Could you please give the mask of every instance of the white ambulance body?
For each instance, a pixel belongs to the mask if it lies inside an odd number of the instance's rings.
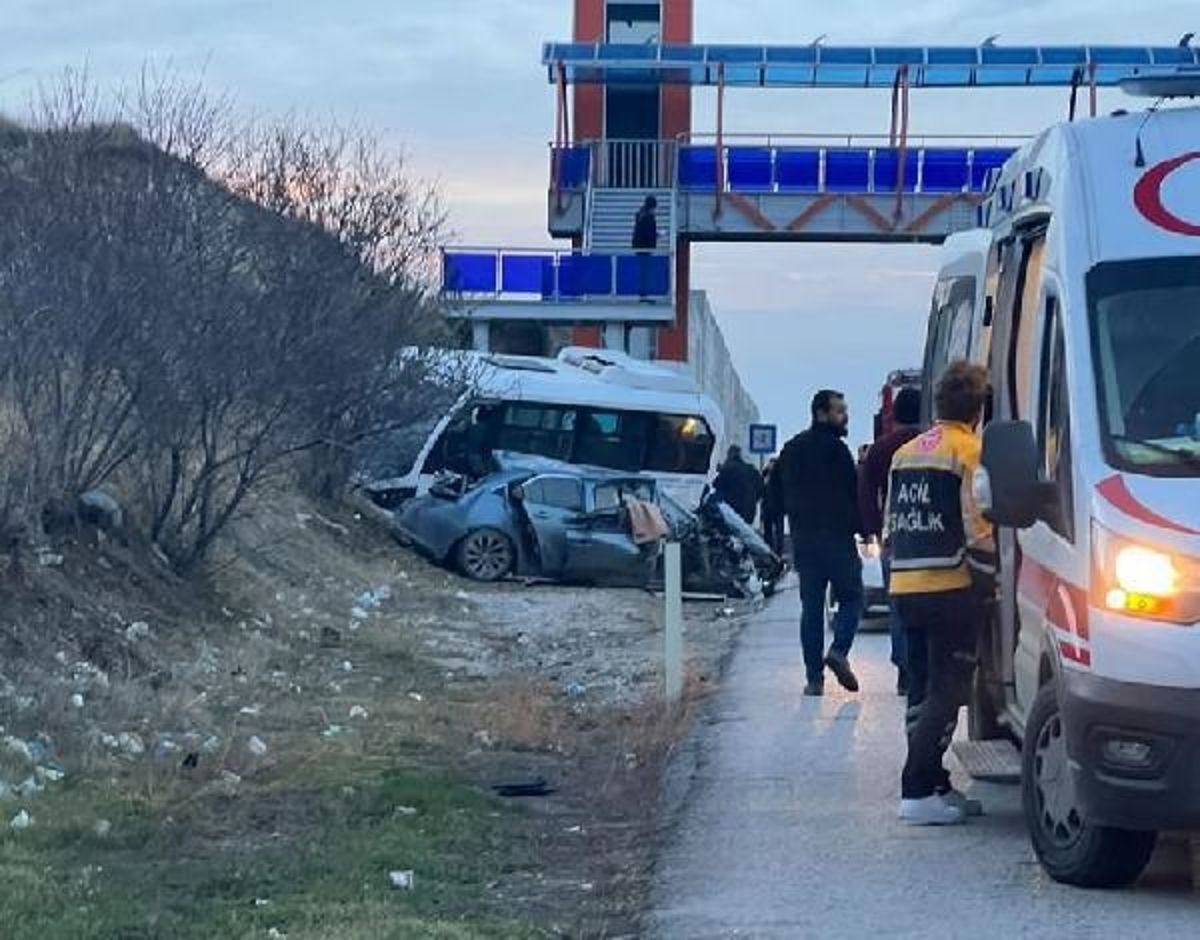
[[[1158,831],[1200,827],[1200,109],[1182,108],[1056,125],[1031,142],[1006,163],[980,212],[989,248],[973,271],[961,264],[967,237],[947,246],[952,262],[941,278],[972,277],[985,288],[973,309],[968,345],[937,344],[942,331],[935,303],[925,366],[929,384],[947,362],[964,354],[988,366],[993,387],[990,422],[984,432],[984,490],[978,493],[999,526],[1001,573],[998,610],[986,633],[969,717],[973,738],[1011,737],[1022,743],[1025,812],[1037,854],[1054,878],[1084,886],[1129,883],[1143,870]]]

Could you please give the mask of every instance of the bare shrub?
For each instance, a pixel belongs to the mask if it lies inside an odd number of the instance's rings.
[[[441,234],[443,217],[435,190],[411,182],[401,161],[360,130],[238,123],[227,99],[209,99],[201,86],[146,70],[137,86],[105,106],[85,75],[72,74],[45,92],[29,129],[0,145],[0,198],[13,209],[0,232],[0,443],[11,440],[23,459],[0,463],[0,525],[42,503],[72,500],[86,490],[110,481],[126,492],[150,537],[182,572],[195,569],[256,486],[306,456],[307,481],[322,495],[332,495],[349,478],[354,445],[383,430],[423,418],[444,403],[445,382],[430,382],[431,358],[407,351],[430,346],[448,336],[427,279],[427,262]]]

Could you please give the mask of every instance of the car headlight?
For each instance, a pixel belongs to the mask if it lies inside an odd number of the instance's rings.
[[[1099,606],[1134,616],[1182,624],[1200,623],[1200,560],[1151,546],[1120,536],[1095,523],[1092,528],[1095,587]]]

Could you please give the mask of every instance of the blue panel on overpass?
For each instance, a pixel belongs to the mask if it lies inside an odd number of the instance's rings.
[[[1068,86],[1079,80],[1088,81],[1092,70],[1097,85],[1114,86],[1127,79],[1179,74],[1180,69],[1200,68],[1200,50],[1187,46],[859,46],[656,45],[546,43],[542,55],[553,82],[560,67],[570,83],[666,83],[777,87],[890,87],[905,67],[912,87],[1027,87]]]

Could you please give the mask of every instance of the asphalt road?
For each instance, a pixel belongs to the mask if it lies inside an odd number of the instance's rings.
[[[797,637],[798,600],[794,589],[779,597],[746,628],[720,694],[674,770],[677,811],[658,865],[649,936],[679,938],[864,936],[942,938],[1026,937],[1069,938],[1200,936],[1200,893],[1191,893],[1182,845],[1161,850],[1142,884],[1121,892],[1086,892],[1057,885],[1044,875],[1034,859],[1021,817],[1018,788],[958,782],[985,802],[987,816],[953,829],[912,829],[897,822],[898,772],[903,757],[902,702],[895,694],[886,635],[860,635],[852,657],[865,691],[855,696],[841,691],[830,675],[823,700],[802,697],[803,671]]]

